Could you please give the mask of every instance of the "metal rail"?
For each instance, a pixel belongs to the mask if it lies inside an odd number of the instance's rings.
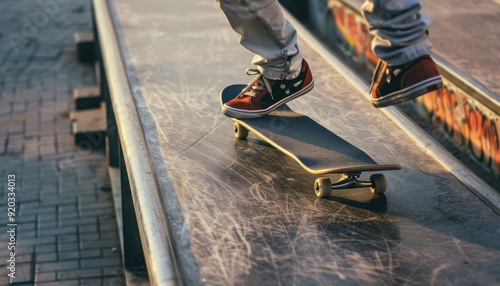
[[[112,161],[122,156],[120,166],[123,174],[122,181],[129,179],[122,188],[122,192],[129,197],[129,201],[133,202],[134,210],[150,281],[151,285],[180,285],[184,284],[182,275],[174,247],[170,228],[155,174],[151,161],[142,126],[131,91],[123,63],[122,54],[118,44],[107,1],[103,0],[93,0],[93,5],[99,51],[101,60],[102,84],[105,88],[104,92],[109,93],[108,111],[111,110],[111,119],[107,126],[116,129],[119,139],[109,136],[108,140],[115,140],[118,145],[113,147],[120,150],[111,150],[112,146],[107,147]],[[125,255],[125,267],[130,264],[134,265],[135,261],[127,261],[129,260],[139,259]],[[124,233],[124,245],[127,246],[127,238]],[[115,152],[120,153],[117,157]]]

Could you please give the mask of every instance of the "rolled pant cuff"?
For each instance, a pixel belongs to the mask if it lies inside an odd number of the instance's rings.
[[[386,63],[391,66],[397,66],[405,64],[414,60],[420,57],[421,56],[430,54],[430,52],[428,48],[424,46],[420,47],[415,47],[411,49],[406,50],[403,52],[393,57],[386,58],[382,59]]]

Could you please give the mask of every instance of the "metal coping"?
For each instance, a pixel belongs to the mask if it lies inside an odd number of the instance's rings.
[[[180,285],[184,284],[173,245],[172,235],[152,164],[142,126],[131,91],[114,27],[111,19],[108,0],[93,0],[93,5],[103,62],[119,133],[130,185],[143,248],[146,260],[151,285]]]
[[[411,138],[412,138],[423,151],[433,157],[447,171],[452,175],[494,211],[498,215],[500,215],[500,194],[493,189],[457,159],[396,107],[387,107],[379,109],[389,118]],[[299,37],[303,40],[352,85],[355,89],[370,101],[370,96],[368,92],[369,88],[368,84],[356,73],[346,65],[327,47],[285,9],[283,9],[286,17],[298,31]]]
[[[476,80],[460,71],[454,66],[447,62],[444,58],[433,52],[431,52],[433,59],[436,63],[440,72],[443,76],[476,100],[496,114],[500,116],[500,96]],[[351,2],[343,0],[337,0],[342,4],[356,13],[361,16],[361,10]]]

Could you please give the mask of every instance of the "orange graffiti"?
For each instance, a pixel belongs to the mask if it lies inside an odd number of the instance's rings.
[[[481,131],[483,124],[483,118],[478,110],[474,110],[470,109],[468,113],[466,113],[466,118],[468,119],[470,130],[470,147],[474,156],[481,160],[483,156],[482,144],[481,139]]]
[[[500,175],[500,140],[497,125],[492,120],[491,125],[491,129],[492,155],[492,162],[491,166],[493,171],[497,176]]]
[[[470,103],[465,94],[452,92],[457,88],[453,87],[451,83],[446,83],[444,87],[440,90],[426,94],[417,101],[424,106],[427,114],[427,118],[432,125],[437,128],[441,128],[453,141],[456,145],[466,149],[496,175],[500,175],[500,150],[498,133],[495,121],[495,117],[489,118],[485,114],[481,109]]]
[[[378,62],[378,58],[372,50],[371,48],[371,44],[373,36],[372,36],[367,32],[368,28],[364,21],[360,23],[360,29],[362,32],[359,36],[359,40],[361,48],[362,53],[364,54],[368,61],[372,63],[372,64],[376,64]]]
[[[492,156],[492,148],[491,135],[491,131],[490,124],[488,120],[483,120],[483,125],[481,129],[482,129],[481,138],[483,154],[484,158],[483,159],[485,163],[489,164]]]
[[[373,37],[368,31],[367,26],[363,18],[359,15],[342,6],[334,5],[332,11],[336,25],[344,37],[345,41],[350,47],[345,47],[348,51],[354,50],[357,56],[363,56],[367,61],[362,63],[365,65],[369,64],[368,68],[377,63],[378,57],[373,52],[371,48],[371,44]]]

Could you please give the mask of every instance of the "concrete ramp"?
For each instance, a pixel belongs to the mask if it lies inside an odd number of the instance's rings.
[[[158,215],[164,215],[169,222],[174,253],[171,257],[177,261],[182,275],[179,280],[154,282],[159,284],[220,285],[494,285],[500,284],[500,217],[449,172],[381,111],[374,108],[355,88],[303,39],[299,41],[315,77],[315,90],[289,104],[296,111],[311,117],[336,134],[359,147],[378,162],[397,162],[404,168],[400,171],[385,172],[390,186],[385,196],[373,196],[368,189],[334,191],[329,199],[317,199],[312,188],[315,179],[288,157],[251,134],[247,141],[234,139],[231,120],[221,114],[218,95],[221,89],[229,84],[250,82],[244,71],[249,66],[252,55],[239,46],[238,37],[231,29],[214,1],[159,1],[109,0],[109,6],[128,81],[146,141],[148,157],[138,159],[150,160],[163,203]],[[159,274],[162,268],[145,252],[151,277]],[[134,199],[145,195],[140,188],[132,191]],[[143,220],[144,224],[155,227],[156,220]],[[138,221],[143,210],[135,204]],[[165,232],[164,224],[159,224],[156,232]],[[143,232],[142,243],[148,239]],[[111,94],[112,99],[121,95]]]

